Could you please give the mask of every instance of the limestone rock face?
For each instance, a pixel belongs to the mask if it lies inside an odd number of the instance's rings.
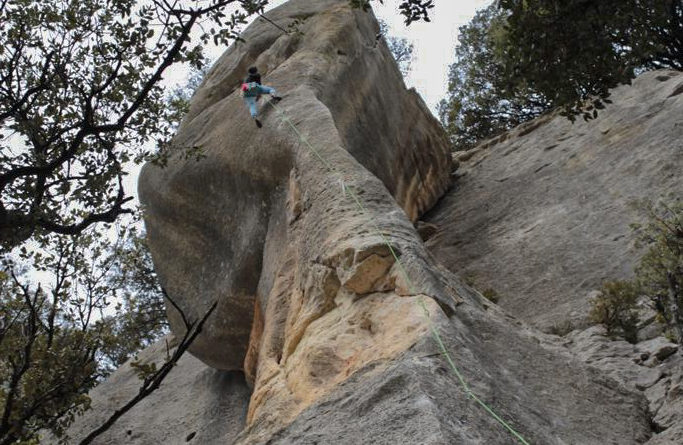
[[[683,444],[683,357],[677,346],[660,337],[634,345],[623,341],[616,341],[606,337],[603,327],[595,326],[583,331],[574,331],[562,341],[563,345],[579,358],[627,387],[642,392],[648,400],[650,413],[655,433],[646,444]]]
[[[450,269],[473,280],[480,289],[494,288],[500,297],[499,304],[511,313],[543,329],[568,320],[580,326],[588,310],[588,294],[606,279],[624,279],[632,276],[632,270],[640,255],[633,247],[633,233],[629,226],[643,216],[630,204],[645,197],[655,201],[668,195],[683,196],[683,74],[674,70],[644,73],[629,86],[622,86],[612,91],[612,102],[595,121],[572,123],[562,116],[550,115],[525,124],[459,156],[459,176],[453,188],[426,219],[440,228],[428,241],[429,249]]]
[[[443,132],[417,96],[405,88],[385,43],[377,38],[378,25],[372,14],[350,9],[348,0],[293,0],[268,15],[284,27],[298,18],[302,33],[285,34],[260,19],[243,34],[246,43],[236,44],[217,62],[193,100],[191,109],[174,142],[178,149],[200,146],[205,156],[200,161],[177,155],[164,170],[148,165],[139,182],[150,246],[159,276],[168,293],[191,319],[200,316],[215,299],[219,305],[191,352],[213,368],[243,371],[252,389],[243,431],[235,438],[237,444],[456,443],[510,444],[515,438],[469,396],[441,354],[431,333],[438,332],[471,390],[514,426],[531,444],[640,444],[651,436],[646,397],[589,368],[558,345],[493,306],[440,265],[427,250],[413,223],[448,187],[452,162]],[[260,66],[266,84],[276,87],[285,99],[276,106],[262,104],[262,130],[252,123],[237,88],[249,65]],[[169,313],[173,330],[180,332],[179,314]]]
[[[450,157],[447,139],[419,96],[406,88],[385,42],[377,38],[378,26],[372,14],[349,10],[348,2],[331,0],[311,1],[296,0],[269,13],[270,19],[285,26],[299,18],[299,33],[287,34],[260,18],[241,35],[247,43],[236,43],[219,59],[196,94],[175,141],[179,149],[198,146],[204,150],[205,160],[171,163],[167,169],[144,168],[139,187],[152,251],[165,288],[193,318],[199,316],[216,299],[219,303],[217,312],[191,351],[211,366],[223,369],[242,369],[257,294],[264,298],[273,286],[276,272],[286,257],[287,227],[320,197],[330,203],[329,208],[311,210],[322,213],[320,222],[297,224],[311,226],[310,242],[319,242],[356,233],[362,225],[369,250],[380,241],[367,235],[367,219],[352,220],[347,213],[355,203],[336,204],[343,195],[341,182],[388,198],[385,218],[394,221],[393,214],[408,215],[401,223],[412,232],[409,222],[431,207],[450,183]],[[275,87],[286,99],[278,106],[313,146],[319,148],[339,173],[331,176],[273,107],[262,103],[263,129],[257,130],[243,103],[239,87],[249,66],[258,66],[267,84]],[[338,256],[327,243],[316,245],[305,260],[320,262],[323,256]],[[177,332],[182,326],[178,317],[171,314],[171,324]],[[350,253],[357,249],[353,242],[347,242]],[[373,283],[349,283],[348,286],[367,286]],[[314,176],[315,188],[304,183]],[[322,274],[330,265],[318,264]]]
[[[120,418],[108,431],[97,437],[94,443],[98,445],[116,445],[125,444],[138,445],[165,444],[169,445],[190,443],[213,444],[232,442],[244,426],[250,394],[243,373],[214,370],[192,356],[185,354],[164,381],[161,387],[139,403],[136,407]],[[136,396],[142,383],[133,367],[126,363],[88,394],[92,400],[92,407],[84,416],[78,417],[67,433],[71,438],[68,443],[78,443],[123,405]],[[174,338],[170,337],[142,351],[137,359],[144,364],[156,363],[159,367],[167,357],[167,347],[173,348]],[[49,439],[45,443],[59,443]]]

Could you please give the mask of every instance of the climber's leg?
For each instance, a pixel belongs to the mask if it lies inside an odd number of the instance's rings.
[[[256,87],[260,95],[261,94],[268,94],[272,95],[276,94],[276,92],[274,88],[262,85],[257,85],[257,87]]]
[[[253,96],[253,97],[249,96],[251,97],[244,97],[245,104],[246,104],[249,109],[252,118],[256,118],[258,113],[257,104],[257,97]]]
[[[256,88],[258,88],[260,94],[268,94],[272,96],[273,101],[277,102],[283,99],[281,98],[283,97],[278,96],[276,91],[274,88],[262,85],[260,85]]]

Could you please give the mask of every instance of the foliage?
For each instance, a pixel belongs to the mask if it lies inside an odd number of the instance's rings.
[[[683,203],[679,200],[669,204],[661,203],[658,207],[646,203],[644,207],[648,216],[648,222],[645,226],[633,225],[639,232],[638,240],[641,246],[647,246],[648,249],[641,259],[636,269],[636,282],[642,294],[648,297],[660,320],[667,328],[671,337],[678,343],[683,343]]]
[[[166,97],[167,106],[171,112],[170,122],[172,122],[174,131],[175,131],[185,115],[189,110],[191,98],[199,87],[203,79],[206,75],[213,63],[209,61],[200,68],[191,68],[186,84],[176,85]]]
[[[43,248],[30,249],[22,248],[14,255],[4,255],[2,265],[0,296],[0,402],[2,416],[0,422],[0,445],[33,440],[40,429],[50,430],[59,438],[75,416],[89,407],[88,390],[126,359],[165,332],[166,324],[163,309],[163,297],[151,268],[149,255],[144,249],[144,242],[134,229],[121,229],[117,241],[112,246],[107,238],[90,230],[76,237],[49,236],[39,241]]]
[[[462,277],[463,282],[468,286],[472,287],[476,287],[476,283],[477,279],[476,275],[471,273],[468,273]]]
[[[122,243],[110,252],[112,264],[107,281],[108,290],[115,296],[116,304],[113,305],[114,315],[103,318],[103,322],[108,324],[110,335],[105,338],[100,351],[100,364],[107,372],[111,372],[130,358],[133,354],[156,341],[169,330],[165,310],[164,295],[153,267],[152,259],[143,234],[138,233],[135,228],[129,228]]]
[[[382,20],[379,20],[380,28],[380,35],[384,37],[388,47],[398,65],[400,71],[405,78],[408,75],[411,69],[413,58],[414,45],[407,38],[399,38],[389,34],[389,28],[386,22]]]
[[[635,306],[637,298],[641,296],[647,298],[658,315],[658,319],[668,330],[668,335],[678,343],[683,343],[683,203],[679,199],[670,204],[661,203],[657,207],[649,203],[640,204],[648,216],[648,222],[644,225],[636,224],[632,225],[638,232],[638,246],[648,248],[636,267],[634,280],[605,283],[600,297],[592,302],[592,310],[590,316],[593,321],[604,324],[610,334],[620,329],[627,335],[628,340],[635,340]]]
[[[499,299],[500,298],[498,293],[492,288],[488,288],[483,291],[482,292],[482,296],[486,297],[485,298],[493,303],[498,303]]]
[[[460,28],[459,41],[455,53],[455,62],[450,66],[448,92],[448,97],[441,102],[439,108],[440,117],[456,150],[464,150],[471,147],[483,139],[494,136],[519,124],[534,118],[552,107],[552,103],[543,96],[521,85],[513,89],[505,75],[504,56],[496,46],[499,34],[504,31],[506,13],[492,5],[478,12],[470,23]]]
[[[635,343],[637,339],[637,310],[638,289],[634,284],[627,281],[611,281],[603,284],[600,294],[591,301],[591,310],[589,314],[589,319],[604,326],[609,336],[620,334],[629,342]]]
[[[136,395],[121,407],[114,411],[110,417],[103,423],[88,434],[80,443],[80,445],[87,445],[92,443],[100,435],[109,429],[118,419],[129,411],[150,394],[158,389],[165,378],[175,366],[180,359],[201,332],[205,323],[217,307],[217,301],[213,303],[201,319],[193,320],[188,320],[180,309],[169,296],[165,294],[170,303],[177,309],[184,323],[185,329],[185,333],[179,341],[177,346],[173,352],[158,369],[155,363],[149,364],[145,364],[138,361],[133,362],[132,366],[136,369],[138,375],[143,381]]]
[[[48,428],[60,435],[75,416],[89,407],[89,398],[83,393],[93,386],[96,380],[95,340],[91,332],[74,329],[49,328],[53,308],[48,302],[50,295],[40,289],[31,290],[17,282],[16,277],[5,276],[2,281],[2,335],[0,343],[0,401],[2,408],[2,422],[0,426],[0,443],[7,444],[31,439],[38,428]]]
[[[186,63],[198,71],[204,66],[203,47],[212,41],[215,45],[239,38],[238,29],[252,15],[262,13],[269,0],[179,0],[174,2],[133,0],[87,0],[66,2],[59,0],[3,0],[0,4],[0,113],[0,247],[11,248],[25,242],[37,231],[76,235],[96,222],[114,222],[118,216],[133,211],[124,206],[130,201],[122,185],[127,163],[153,159],[163,165],[169,155],[171,138],[180,115],[174,107],[167,107],[161,81],[167,69],[175,64]],[[408,22],[429,20],[428,12],[433,6],[432,0],[404,0],[397,6]],[[367,10],[370,0],[351,0],[354,6]],[[147,147],[156,142],[159,152],[153,153]]]
[[[170,154],[169,141],[186,109],[189,96],[179,91],[168,103],[161,81],[169,66],[188,63],[199,78],[205,65],[202,48],[211,41],[216,44],[239,38],[238,28],[249,16],[263,12],[268,0],[180,0],[172,2],[125,0],[65,2],[57,0],[4,0],[0,2],[0,230],[1,261],[0,294],[0,445],[15,443],[38,443],[37,431],[48,430],[64,440],[64,429],[89,406],[87,391],[137,350],[158,338],[166,329],[162,291],[157,284],[143,236],[129,227],[114,230],[96,223],[113,223],[134,210],[126,207],[130,200],[122,185],[129,164],[150,161],[163,165]],[[157,387],[201,330],[216,304],[199,320],[185,320],[186,334],[168,360],[159,368],[137,363],[144,381],[140,393],[89,435],[89,442]],[[408,0],[398,5],[408,22],[427,18],[432,1]]]
[[[0,244],[11,248],[30,238],[36,230],[69,235],[78,234],[96,222],[113,222],[119,215],[133,212],[124,206],[131,198],[126,196],[122,184],[126,163],[152,159],[162,160],[168,155],[167,144],[173,131],[173,117],[165,102],[161,80],[168,67],[178,63],[187,63],[199,70],[203,65],[202,47],[210,41],[224,43],[239,36],[234,32],[249,16],[262,10],[267,0],[213,0],[166,2],[130,0],[64,2],[59,0],[8,0],[0,3],[0,108],[0,235]],[[153,142],[165,149],[153,156],[146,147]],[[229,16],[225,8],[234,3],[237,8]],[[194,43],[191,32],[197,28],[201,31]],[[210,21],[214,24],[208,29],[203,25]]]
[[[683,0],[501,0],[478,13],[470,23],[460,29],[460,38],[449,77],[449,94],[440,106],[440,116],[457,150],[467,149],[482,140],[491,137],[554,108],[559,108],[564,115],[573,120],[579,115],[587,120],[597,117],[599,110],[609,103],[609,90],[621,83],[628,83],[637,73],[647,69],[662,68],[683,69]]]
[[[555,105],[563,107],[565,114],[571,117],[580,114],[587,119],[597,116],[597,110],[603,106],[604,99],[609,96],[609,89],[621,83],[629,83],[639,68],[666,67],[683,70],[683,2],[679,0],[501,0],[501,6],[509,15],[505,32],[499,42],[500,50],[506,54],[506,77],[512,81],[515,89],[528,86],[548,98]],[[586,99],[591,99],[587,106]]]
[[[500,296],[496,290],[491,287],[487,287],[482,291],[480,291],[481,295],[492,303],[497,304],[500,299]],[[472,273],[468,273],[461,278],[466,285],[476,289],[483,288],[483,286],[480,286],[477,282],[477,276]]]
[[[419,21],[430,21],[429,14],[429,10],[434,7],[434,0],[401,0],[399,7],[400,14],[404,16],[406,25],[409,25],[414,22]],[[350,0],[350,3],[353,7],[360,8],[366,11],[370,9],[372,0]],[[384,0],[376,0],[383,4],[384,4]]]

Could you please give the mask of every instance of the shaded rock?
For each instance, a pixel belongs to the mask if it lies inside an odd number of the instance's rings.
[[[639,314],[639,318],[644,321],[639,325],[639,328],[637,334],[637,341],[642,342],[656,338],[664,335],[664,326],[656,321],[656,316],[647,313],[651,311],[643,311],[641,310]]]
[[[638,388],[638,384],[643,385],[654,384],[661,376],[661,372],[638,364],[635,359],[640,358],[640,354],[635,345],[619,340],[613,340],[605,335],[604,327],[594,326],[586,330],[573,332],[566,337],[567,341],[566,346],[582,361],[601,370],[605,374],[634,389]]]
[[[117,421],[108,431],[99,436],[94,443],[98,445],[110,445],[131,444],[139,445],[160,444],[183,444],[192,435],[192,443],[210,444],[227,443],[233,440],[244,427],[249,399],[251,393],[241,372],[228,372],[211,369],[197,359],[186,353],[168,375],[160,387]],[[70,443],[77,443],[136,395],[142,383],[128,361],[88,394],[92,400],[92,408],[76,420],[69,429]],[[140,362],[162,364],[167,356],[166,340],[173,344],[172,336],[167,338],[141,352],[138,358]],[[48,439],[45,443],[57,443],[57,441]]]
[[[507,297],[499,304],[513,314],[545,330],[566,319],[581,327],[589,309],[587,295],[590,290],[599,288],[604,279],[629,279],[640,254],[632,245],[634,237],[629,225],[642,217],[631,205],[634,200],[645,198],[655,200],[668,195],[683,196],[683,184],[680,173],[683,169],[683,126],[680,121],[683,110],[683,95],[670,96],[677,86],[683,82],[683,74],[673,71],[657,71],[643,74],[630,85],[613,90],[610,104],[595,121],[572,123],[562,116],[550,114],[479,145],[458,158],[472,157],[459,168],[462,175],[453,189],[424,219],[442,228],[427,245],[443,264],[462,275],[474,275],[483,286],[491,285]],[[666,83],[656,80],[663,75],[671,77]]]
[[[651,423],[655,434],[645,443],[650,444],[678,444],[683,436],[683,363],[683,358],[678,354],[669,354],[671,343],[662,337],[632,345],[623,341],[613,341],[604,335],[604,328],[595,326],[586,330],[569,334],[563,344],[579,358],[617,381],[622,385],[642,391],[648,400]],[[660,361],[657,357],[657,353],[664,358]]]
[[[437,233],[438,228],[435,224],[426,223],[423,221],[417,221],[416,228],[421,239],[425,241],[429,239]]]
[[[653,414],[653,423],[658,431],[647,443],[649,445],[658,444],[679,444],[683,442],[683,359],[677,355],[671,357],[663,364],[665,371],[670,377],[663,380],[646,392],[650,402],[650,409]]]
[[[650,340],[638,343],[638,350],[646,352],[650,355],[656,357],[657,360],[662,361],[678,351],[679,347],[677,344],[671,342],[663,337],[658,337]]]

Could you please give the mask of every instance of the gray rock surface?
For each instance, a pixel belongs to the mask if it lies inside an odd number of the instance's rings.
[[[518,322],[512,324],[493,308],[492,319],[483,321],[479,312],[462,305],[455,319],[440,318],[438,325],[448,348],[475,393],[481,397],[531,444],[634,444],[646,442],[650,436],[645,400],[595,369],[588,367]],[[496,422],[466,395],[430,337],[417,344],[400,359],[389,363],[373,363],[342,383],[330,394],[298,415],[292,423],[268,436],[269,444],[353,444],[366,443],[391,445],[401,443],[438,444],[511,444],[518,443],[505,428]],[[237,444],[266,443],[264,439],[254,441],[254,435],[262,425],[256,424],[242,432]],[[595,412],[592,407],[602,407]]]
[[[578,358],[628,388],[643,392],[648,401],[651,421],[655,433],[646,444],[667,444],[671,445],[683,443],[683,355],[678,350],[678,346],[661,337],[633,345],[624,341],[616,341],[606,337],[603,327],[595,326],[583,331],[575,331],[565,337],[561,342]]]
[[[166,378],[159,388],[116,422],[108,431],[96,438],[95,445],[118,445],[122,444],[141,445],[161,444],[170,445],[231,443],[243,428],[246,417],[250,391],[241,372],[220,371],[208,367],[197,359],[186,353]],[[126,363],[90,393],[93,407],[77,420],[69,429],[70,443],[77,443],[105,421],[118,409],[135,396],[142,384],[131,364]],[[173,337],[168,337],[140,353],[138,359],[145,364],[156,363],[160,366],[166,358],[166,339],[173,345]],[[48,439],[44,443],[57,443]]]
[[[683,85],[683,76],[680,72],[658,71],[643,74],[630,85],[613,90],[612,102],[595,121],[571,123],[563,117],[551,115],[532,121],[458,156],[460,166],[455,186],[426,217],[426,221],[438,225],[440,230],[426,244],[444,265],[462,276],[470,276],[481,289],[494,288],[500,296],[499,305],[545,331],[567,319],[581,327],[588,309],[588,294],[606,279],[629,278],[640,253],[634,250],[630,224],[642,216],[630,206],[633,201],[644,198],[655,200],[670,195],[683,196],[683,94],[677,94]]]
[[[306,174],[328,175],[324,192],[332,197],[342,196],[341,176],[330,177],[273,107],[262,103],[263,130],[257,129],[244,106],[239,87],[249,66],[258,65],[265,83],[275,87],[285,99],[278,107],[297,125],[312,146],[324,148],[329,161],[343,170],[360,168],[382,192],[388,191],[400,207],[391,204],[390,212],[405,212],[412,221],[435,202],[449,185],[451,168],[448,142],[440,126],[416,92],[406,90],[400,73],[385,42],[377,39],[378,24],[372,15],[358,10],[351,12],[344,1],[332,0],[309,1],[293,0],[269,13],[269,18],[285,27],[296,19],[304,21],[298,28],[303,34],[286,34],[260,18],[241,35],[246,43],[237,42],[216,62],[193,98],[189,112],[174,141],[178,149],[200,146],[207,157],[200,161],[173,162],[163,170],[148,165],[142,172],[139,187],[151,249],[159,274],[167,290],[190,316],[199,318],[215,299],[219,301],[216,312],[191,351],[211,366],[224,369],[241,369],[246,353],[256,297],[269,284],[261,278],[280,266],[281,256],[268,250],[286,218],[294,220],[314,196],[311,189],[303,189],[296,208],[283,216],[291,173],[307,168]],[[173,331],[181,333],[183,326],[176,314],[169,314]],[[349,186],[361,186],[348,177]]]
[[[645,396],[586,365],[557,344],[500,310],[461,282],[432,257],[413,225],[419,215],[430,208],[448,184],[452,164],[443,132],[416,95],[406,90],[384,41],[376,41],[378,26],[372,14],[350,9],[348,0],[293,0],[269,14],[284,26],[296,18],[303,20],[302,34],[287,35],[259,20],[244,33],[245,42],[231,47],[212,69],[196,96],[174,142],[177,148],[203,147],[204,159],[171,158],[168,168],[146,167],[140,180],[140,195],[146,207],[145,220],[155,265],[166,290],[191,318],[200,316],[215,299],[219,307],[191,352],[215,368],[243,370],[252,389],[246,416],[227,410],[230,425],[243,422],[238,444],[289,443],[438,443],[511,444],[515,439],[486,411],[469,398],[431,338],[434,326],[471,389],[533,444],[633,444],[645,442],[652,434]],[[286,98],[276,107],[264,105],[260,131],[252,123],[236,90],[248,65],[261,66],[265,83],[275,86]],[[149,444],[174,440],[166,434],[157,439],[153,432],[170,421],[164,415],[167,402],[174,422],[174,407],[188,403],[188,396],[171,391],[159,395],[151,409],[156,417],[129,417],[129,429],[150,431]],[[234,440],[233,428],[208,422],[227,422],[220,414],[184,409],[181,423],[203,426],[204,443],[226,443]],[[196,374],[207,369],[195,360],[189,371],[175,374],[175,387],[190,388],[202,407],[215,405],[216,389]],[[109,381],[99,387],[101,400],[121,390]],[[383,240],[391,242],[403,266],[398,265]],[[178,314],[170,313],[172,328],[179,332]],[[228,386],[243,395],[244,385]],[[334,166],[329,171],[317,156]],[[112,439],[123,442],[120,429]],[[234,408],[243,407],[241,394]],[[294,123],[301,138],[288,125]]]

